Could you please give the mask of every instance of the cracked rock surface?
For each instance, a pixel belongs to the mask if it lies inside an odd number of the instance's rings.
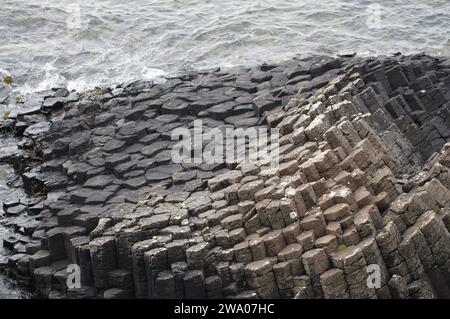
[[[17,114],[2,126],[22,139],[19,152],[5,155],[2,160],[13,164],[22,179],[22,186],[34,198],[25,202],[13,198],[3,204],[9,225],[26,244],[18,252],[14,245],[6,266],[18,280],[29,285],[42,296],[52,298],[439,298],[449,298],[450,291],[450,60],[421,55],[399,57],[347,58],[317,57],[263,65],[259,67],[203,71],[169,79],[164,85],[140,82],[78,95],[60,90],[48,93],[40,107],[34,107],[32,113]],[[195,119],[202,119],[204,129],[248,128],[279,129],[279,165],[276,169],[264,162],[172,163],[171,152],[177,142],[171,140],[171,133],[179,127],[193,131]],[[80,265],[82,288],[67,289],[68,264]],[[369,287],[367,281],[374,264],[378,267],[379,285]],[[212,147],[203,142],[201,149]]]

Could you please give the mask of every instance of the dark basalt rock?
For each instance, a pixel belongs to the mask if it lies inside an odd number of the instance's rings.
[[[59,108],[63,107],[66,101],[65,97],[63,96],[57,96],[55,97],[50,97],[45,99],[42,105],[42,111],[45,113],[49,113],[54,111]]]
[[[281,100],[275,97],[273,97],[271,93],[266,93],[266,94],[259,96],[258,97],[254,99],[255,111],[259,116],[261,116],[267,111],[269,111],[280,105],[281,105]]]
[[[32,138],[34,139],[43,138],[45,134],[49,132],[51,126],[50,122],[40,122],[30,126],[24,131],[23,135],[26,137]]]
[[[127,144],[123,141],[117,140],[110,140],[104,145],[103,149],[105,152],[112,153],[122,150],[125,146]]]
[[[47,200],[30,202],[12,199],[2,205],[9,218],[8,226],[17,233],[6,238],[5,245],[16,253],[4,264],[32,281],[33,287],[46,297],[153,298],[333,298],[434,297],[448,293],[448,269],[450,182],[449,140],[450,136],[449,85],[450,69],[446,60],[419,55],[408,57],[400,56],[369,59],[351,56],[338,58],[316,57],[240,69],[204,71],[170,79],[164,84],[134,82],[109,90],[75,96],[64,90],[48,91],[40,112],[30,105],[29,111],[15,114],[9,123],[26,140],[11,151],[2,149],[2,160],[28,161],[20,164],[23,187],[32,193],[47,196]],[[192,133],[196,119],[202,120],[203,130],[234,128],[278,128],[280,164],[277,168],[249,163],[173,163],[171,151],[176,142],[171,140],[174,128],[186,128]],[[80,264],[84,288],[68,291],[63,287],[67,263]],[[364,282],[370,264],[380,264],[383,280],[380,288],[368,289]],[[205,140],[194,151],[209,151],[214,144]],[[31,145],[35,148],[30,157],[20,157],[22,150]]]
[[[146,178],[149,183],[156,182],[171,178],[172,174],[183,171],[182,167],[178,164],[171,164],[169,165],[160,166],[153,168],[149,169],[145,175]]]
[[[165,150],[169,143],[170,142],[164,141],[160,141],[144,147],[140,151],[142,155],[149,158],[163,150]]]

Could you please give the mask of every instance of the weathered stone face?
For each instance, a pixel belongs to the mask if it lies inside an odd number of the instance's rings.
[[[21,274],[32,277],[40,293],[55,295],[64,279],[62,266],[69,260],[80,264],[85,290],[67,292],[67,296],[97,295],[104,298],[214,298],[231,297],[254,298],[407,298],[444,296],[448,291],[450,248],[450,167],[449,86],[450,68],[437,59],[419,55],[375,59],[322,57],[239,70],[215,70],[172,79],[160,85],[138,83],[96,95],[84,94],[76,100],[54,96],[45,99],[40,114],[19,114],[15,123],[16,134],[24,135],[24,143],[43,163],[28,167],[22,177],[25,187],[31,192],[50,192],[48,200],[34,202],[10,201],[3,204],[4,212],[13,218],[9,225],[32,237],[24,249],[14,237],[4,242],[18,253],[10,258]],[[172,130],[182,128],[193,133],[195,119],[202,119],[206,131],[213,129],[270,127],[279,129],[279,166],[271,167],[268,162],[249,163],[233,160],[226,162],[172,162]],[[380,287],[367,287],[367,279],[374,265],[379,267],[381,278]],[[188,155],[211,150],[218,141],[200,141]],[[24,210],[37,217],[32,224],[19,220]],[[52,111],[63,114],[57,122],[52,120]],[[53,191],[64,192],[57,200],[50,196]]]

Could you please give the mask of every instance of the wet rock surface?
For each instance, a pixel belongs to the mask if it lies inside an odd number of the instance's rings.
[[[20,189],[14,188],[15,177],[14,170],[10,165],[4,164],[0,164],[0,198],[3,204],[0,208],[0,299],[18,299],[29,298],[32,296],[20,285],[20,281],[15,281],[7,276],[8,270],[8,251],[14,250],[24,252],[25,246],[29,240],[28,236],[19,233],[10,228],[14,220],[26,227],[32,226],[28,218],[24,212],[20,217],[13,216],[5,212],[5,208],[10,211],[13,207],[17,207],[19,203],[19,198],[25,200],[26,194]],[[12,142],[10,139],[8,142]],[[2,146],[6,144],[2,143]]]
[[[7,225],[15,232],[3,242],[11,252],[6,267],[43,297],[95,298],[424,298],[449,296],[450,248],[450,66],[448,60],[421,55],[409,56],[368,58],[341,58],[317,57],[246,69],[214,70],[189,74],[158,84],[139,82],[123,85],[113,90],[98,90],[75,97],[64,91],[50,92],[35,115],[17,114],[3,129],[17,128],[16,133],[22,140],[17,149],[1,157],[13,165],[22,178],[18,185],[27,190],[31,200],[5,200],[2,207],[11,218]],[[274,168],[267,162],[173,163],[172,152],[177,143],[170,138],[175,129],[195,130],[194,120],[203,120],[203,129],[276,128],[280,131],[279,166]],[[68,264],[80,265],[82,288],[69,288],[64,284]],[[372,265],[377,265],[381,275],[380,286],[368,287],[367,277]],[[215,145],[211,141],[203,141],[198,147],[203,153]],[[19,245],[21,235],[27,235],[28,241]]]

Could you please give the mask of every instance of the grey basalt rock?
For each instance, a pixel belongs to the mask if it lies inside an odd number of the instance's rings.
[[[16,253],[6,262],[48,297],[151,298],[428,298],[448,296],[450,201],[449,119],[448,104],[450,71],[446,63],[423,55],[368,59],[356,57],[315,57],[240,69],[206,71],[170,79],[164,85],[139,81],[101,92],[70,96],[63,90],[49,92],[41,111],[33,108],[13,116],[11,123],[27,140],[11,152],[3,150],[1,158],[11,159],[23,169],[22,185],[33,193],[63,192],[57,201],[51,193],[43,203],[5,202],[4,211],[10,216],[22,216],[27,210],[31,221],[11,220],[10,226],[33,237],[29,242],[19,235],[5,241]],[[192,132],[195,119],[202,119],[206,131],[216,128],[279,128],[280,164],[273,169],[266,163],[173,163],[171,151],[175,144],[171,139],[173,129],[186,128]],[[60,291],[65,275],[61,268],[66,259],[81,266],[83,289]],[[367,288],[367,274],[374,264],[381,268],[381,287]],[[34,146],[32,157],[45,162],[16,162],[23,150]],[[200,149],[207,152],[214,144],[204,141]]]
[[[42,109],[44,113],[49,113],[56,110],[57,109],[63,107],[66,101],[66,98],[63,96],[56,96],[54,97],[49,97],[45,99],[42,105]]]
[[[45,137],[45,134],[49,132],[51,126],[51,122],[40,122],[30,126],[24,131],[23,136],[28,137],[36,139]]]

